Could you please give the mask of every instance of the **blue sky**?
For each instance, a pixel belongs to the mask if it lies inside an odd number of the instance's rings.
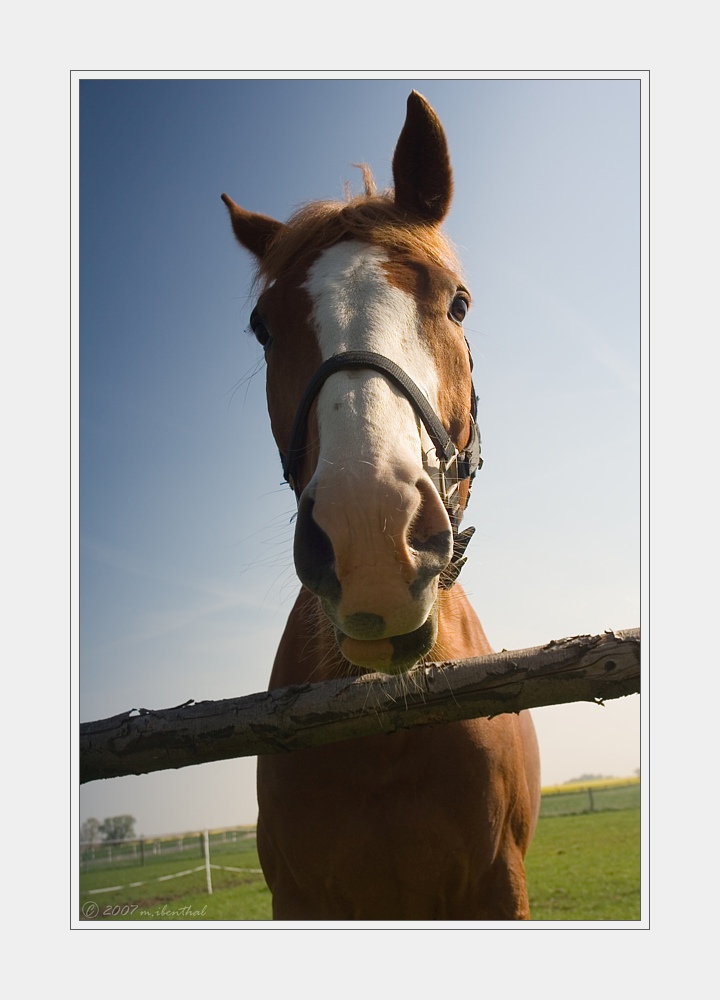
[[[459,249],[474,304],[466,325],[473,351],[485,466],[477,478],[466,522],[477,526],[462,580],[495,648],[521,648],[564,636],[639,626],[640,458],[640,84],[633,80],[151,81],[86,79],[80,82],[80,717],[84,722],[134,707],[161,708],[185,701],[231,697],[262,690],[297,586],[291,560],[293,498],[282,477],[265,407],[261,351],[245,331],[252,306],[250,261],[232,239],[221,191],[248,208],[282,218],[307,199],[342,195],[344,181],[360,187],[359,160],[370,164],[380,185],[390,184],[392,152],[403,121],[407,95],[414,86],[432,103],[446,128],[455,175],[455,201],[445,228]],[[131,812],[145,834],[255,821],[254,761],[245,760],[91,784],[80,791],[81,819]],[[562,706],[535,712],[546,784],[584,773],[629,774],[640,764],[638,697],[604,706]]]

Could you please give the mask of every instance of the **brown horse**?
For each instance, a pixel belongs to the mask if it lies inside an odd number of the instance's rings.
[[[377,194],[368,168],[364,168],[365,194],[346,201],[311,203],[285,223],[244,210],[224,194],[235,236],[256,258],[262,291],[249,323],[266,353],[268,413],[287,479],[299,500],[293,557],[302,588],[290,616],[275,660],[269,688],[355,675],[364,671],[405,672],[422,662],[477,656],[491,652],[482,627],[456,579],[471,532],[458,531],[473,477],[480,463],[470,356],[462,325],[471,301],[450,246],[438,228],[451,203],[452,175],[443,127],[425,99],[413,91],[393,161],[394,191]],[[539,807],[539,760],[532,720],[525,713],[418,728],[258,760],[258,850],[273,897],[273,918],[343,920],[528,919],[529,913],[524,866]]]

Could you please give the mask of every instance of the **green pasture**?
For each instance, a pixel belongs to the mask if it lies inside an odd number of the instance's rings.
[[[526,861],[526,868],[532,920],[640,920],[640,809],[629,809],[620,811],[595,812],[564,816],[541,818]]]
[[[271,920],[271,897],[261,873],[254,836],[234,844],[210,843],[211,864],[221,867],[211,869],[213,893],[208,895],[204,860],[198,837],[197,845],[181,852],[156,856],[146,851],[144,865],[131,865],[124,857],[111,867],[105,864],[92,870],[81,872],[81,919],[106,920]],[[92,893],[88,890],[116,886],[123,886],[112,892]],[[171,880],[164,877],[196,868],[201,869]],[[243,871],[228,871],[224,868],[247,869]]]
[[[558,816],[542,815],[526,863],[532,918],[539,921],[568,920],[640,920],[640,810],[636,808]],[[172,856],[146,856],[144,865],[130,865],[127,861],[82,873],[80,905],[84,920],[271,920],[271,897],[261,874],[250,871],[236,872],[212,869],[213,895],[207,894],[205,868],[180,878],[158,882],[160,877],[204,865],[199,843],[197,849]],[[260,868],[254,839],[250,838],[234,844],[211,844],[211,863],[221,866],[245,869]],[[113,886],[125,886],[109,893],[88,894],[88,890]],[[145,883],[128,889],[129,882]]]

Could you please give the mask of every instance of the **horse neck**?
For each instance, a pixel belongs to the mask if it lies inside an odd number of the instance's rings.
[[[346,677],[363,675],[364,671],[349,664],[340,654],[335,641],[333,628],[323,613],[319,599],[303,587],[291,612],[277,652],[270,682],[270,689],[309,682],[314,683]],[[428,658],[428,662],[440,662],[484,655],[493,652],[479,620],[461,587],[457,584],[449,590],[439,592],[437,641]]]
[[[451,588],[440,592],[439,597],[438,622],[438,638],[429,658],[433,661],[438,662],[488,655],[493,651],[480,622],[463,589],[458,583]]]

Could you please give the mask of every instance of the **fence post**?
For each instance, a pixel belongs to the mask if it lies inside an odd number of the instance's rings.
[[[210,865],[209,844],[209,836],[207,828],[204,832],[204,843],[205,863],[208,895],[213,893],[212,886]]]
[[[588,787],[588,791],[590,803],[590,812],[596,811],[594,809],[594,801],[592,789]]]

